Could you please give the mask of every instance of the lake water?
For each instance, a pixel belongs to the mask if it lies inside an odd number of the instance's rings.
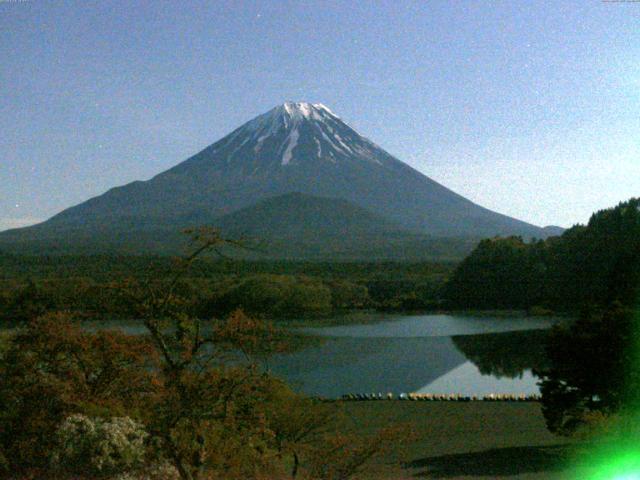
[[[347,393],[448,393],[479,396],[493,393],[524,394],[538,393],[537,379],[531,372],[532,368],[544,364],[544,332],[558,320],[548,318],[482,317],[447,315],[376,315],[362,316],[362,323],[320,328],[302,328],[303,332],[322,337],[321,342],[292,353],[273,355],[265,361],[270,372],[284,379],[297,390],[310,395],[335,398]],[[103,322],[90,328],[120,328],[131,334],[145,333],[145,329],[140,322],[119,322]]]
[[[545,363],[541,339],[545,331],[557,321],[544,318],[498,318],[443,315],[419,315],[411,316],[389,315],[382,322],[319,328],[305,328],[305,332],[323,337],[322,343],[294,353],[272,356],[267,363],[271,372],[285,379],[297,389],[308,394],[333,398],[348,393],[391,392],[395,394],[415,392],[426,393],[457,393],[465,395],[483,395],[493,393],[538,394],[537,378],[531,373],[531,368]]]

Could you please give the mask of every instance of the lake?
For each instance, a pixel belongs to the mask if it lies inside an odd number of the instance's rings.
[[[333,398],[349,393],[457,393],[465,395],[483,395],[493,393],[538,394],[537,378],[530,371],[535,367],[543,367],[545,363],[543,343],[546,332],[558,320],[546,318],[501,318],[443,315],[388,315],[384,320],[373,323],[301,329],[307,333],[323,337],[321,343],[293,353],[271,356],[267,365],[271,372],[285,379],[297,389],[307,394]]]
[[[537,379],[532,373],[532,368],[545,366],[544,343],[546,331],[559,320],[549,318],[497,317],[430,314],[422,315],[373,314],[360,316],[361,323],[337,326],[299,329],[305,333],[321,337],[321,341],[292,353],[273,355],[266,360],[266,367],[272,373],[284,379],[296,389],[309,395],[336,398],[348,393],[444,393],[455,393],[480,396],[492,393],[525,394],[538,393]],[[119,328],[131,334],[145,333],[145,327],[139,322],[113,321],[96,324],[90,328]]]

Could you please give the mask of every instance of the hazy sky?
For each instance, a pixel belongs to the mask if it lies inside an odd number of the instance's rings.
[[[287,100],[323,102],[359,132],[420,171],[485,207],[540,225],[555,224],[566,226],[587,221],[591,212],[640,194],[640,3],[596,0],[540,1],[513,0],[384,2],[278,1],[88,1],[0,0],[0,229],[38,221],[120,184],[151,177],[192,155],[251,118]]]

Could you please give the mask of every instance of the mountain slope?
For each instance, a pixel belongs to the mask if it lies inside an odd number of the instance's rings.
[[[279,259],[333,261],[408,261],[459,260],[469,254],[478,242],[478,238],[440,238],[401,229],[396,223],[341,199],[318,197],[297,193],[291,193],[262,200],[255,204],[211,220],[206,223],[219,229],[227,236],[245,239],[249,250],[233,250],[233,257],[257,260]],[[48,227],[43,233],[32,230],[8,232],[4,239],[0,236],[0,249],[18,253],[66,253],[85,254],[118,252],[128,254],[137,254],[149,252],[168,254],[186,251],[189,239],[174,227],[149,224],[143,225],[123,222],[116,225],[105,224],[91,228]],[[183,217],[177,222],[186,227],[202,225],[198,218]]]
[[[442,239],[404,230],[396,223],[341,199],[318,197],[297,193],[291,193],[263,200],[258,203],[223,216],[210,223],[228,235],[258,241],[258,250],[249,253],[250,258],[271,258],[333,260],[403,260],[419,261],[439,259],[455,260],[462,258],[470,252],[477,243],[477,239]]]
[[[223,216],[213,221],[212,224],[229,235],[240,235],[268,239],[339,236],[339,235],[363,235],[378,236],[394,233],[405,233],[399,225],[342,199],[316,197],[295,192],[263,200],[258,203]]]
[[[189,159],[145,182],[140,181],[112,189],[106,193],[64,211],[39,225],[0,234],[0,244],[20,240],[66,237],[79,234],[90,237],[92,232],[105,231],[123,232],[178,229],[188,224],[209,224],[221,216],[255,204],[264,199],[292,192],[342,199],[382,217],[404,229],[442,237],[481,237],[498,235],[549,236],[543,229],[488,210],[465,199],[398,160],[370,141],[361,136],[323,105],[288,102],[250,121]]]

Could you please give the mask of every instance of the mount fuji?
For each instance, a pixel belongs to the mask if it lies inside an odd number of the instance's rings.
[[[18,245],[29,249],[82,250],[119,249],[165,251],[175,239],[174,233],[187,226],[212,225],[238,233],[271,237],[313,237],[315,230],[335,239],[351,235],[384,239],[405,234],[409,237],[448,238],[474,239],[498,235],[516,235],[543,238],[556,233],[486,209],[462,197],[397,159],[350,127],[323,104],[286,102],[255,118],[190,158],[147,181],[137,181],[108,191],[83,203],[65,210],[41,224],[0,233],[0,249]]]

